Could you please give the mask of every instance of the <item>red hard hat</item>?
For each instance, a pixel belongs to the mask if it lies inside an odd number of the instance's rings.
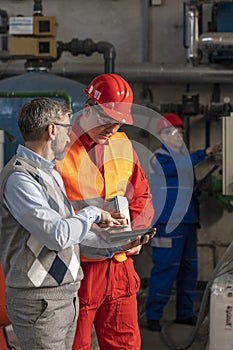
[[[131,108],[133,100],[133,93],[131,88],[127,82],[120,76],[116,74],[104,74],[98,76],[92,80],[88,87],[84,91],[87,96],[101,107],[108,116],[116,120],[121,123],[133,124],[133,119],[131,113]]]
[[[157,133],[160,133],[163,129],[168,128],[173,126],[176,127],[180,127],[184,128],[184,124],[180,117],[178,115],[171,113],[165,115],[159,119],[157,126]]]

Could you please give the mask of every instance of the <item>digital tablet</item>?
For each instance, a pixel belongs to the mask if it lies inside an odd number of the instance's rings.
[[[149,228],[141,230],[136,230],[124,231],[126,230],[121,228],[123,227],[116,227],[112,228],[106,229],[104,235],[106,236],[106,240],[110,243],[125,241],[129,240],[134,241],[139,236],[143,237],[142,238],[146,235],[150,235],[152,239],[152,236],[153,238],[155,232],[155,228]]]

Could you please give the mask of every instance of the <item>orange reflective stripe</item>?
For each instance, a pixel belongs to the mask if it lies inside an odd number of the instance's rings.
[[[114,259],[119,262],[123,262],[123,261],[127,260],[127,256],[126,253],[118,253],[114,255]]]
[[[80,258],[81,262],[97,262],[102,261],[108,259],[106,258],[98,258],[94,259],[90,258],[87,258],[81,254],[80,253]],[[127,260],[127,256],[126,253],[122,252],[124,253],[117,253],[114,255],[114,259],[119,262],[123,262],[123,261]]]
[[[96,262],[105,260],[108,258],[99,258],[93,259],[95,258],[91,259],[93,258],[87,258],[81,254],[80,255],[80,261],[83,262]]]

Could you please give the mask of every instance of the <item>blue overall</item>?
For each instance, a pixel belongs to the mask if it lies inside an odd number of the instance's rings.
[[[164,145],[154,153],[150,160],[150,184],[155,212],[154,225],[157,229],[157,232],[151,243],[152,249],[152,256],[153,266],[151,271],[149,287],[149,293],[146,305],[146,314],[148,320],[161,320],[164,308],[169,300],[174,281],[176,283],[176,319],[185,319],[194,316],[193,306],[197,280],[197,228],[199,225],[199,203],[198,199],[200,192],[198,189],[194,190],[195,179],[193,167],[200,162],[206,157],[206,150],[199,150],[189,155],[175,152]]]

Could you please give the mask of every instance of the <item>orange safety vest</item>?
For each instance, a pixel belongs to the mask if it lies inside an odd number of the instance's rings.
[[[104,177],[90,158],[85,148],[79,138],[74,142],[67,151],[65,159],[59,162],[57,166],[58,170],[62,175],[68,197],[72,204],[76,212],[84,207],[88,205],[94,205],[107,210],[107,200],[113,198],[117,195],[121,196],[125,195],[129,179],[132,174],[134,163],[133,150],[132,145],[125,133],[118,132],[110,138],[109,143],[104,149]],[[127,260],[126,253],[118,253],[113,257],[119,261]],[[88,259],[82,256],[80,261],[98,261],[104,259]]]

